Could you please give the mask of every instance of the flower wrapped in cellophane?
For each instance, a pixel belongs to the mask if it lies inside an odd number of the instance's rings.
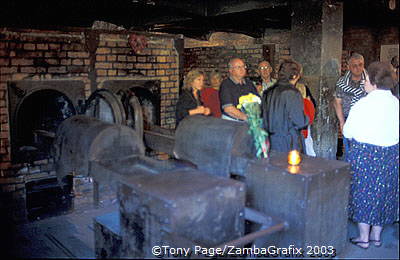
[[[257,96],[251,93],[250,94],[239,97],[239,103],[237,106],[237,108],[242,110],[247,116],[247,122],[249,126],[249,132],[253,137],[255,145],[257,151],[256,155],[259,159],[262,155],[264,158],[268,158],[269,145],[268,140],[268,134],[262,127],[262,120],[260,116],[261,112],[261,99]]]

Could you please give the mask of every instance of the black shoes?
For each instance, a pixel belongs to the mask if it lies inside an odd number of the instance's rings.
[[[359,247],[360,248],[364,249],[368,249],[369,247],[369,241],[366,242],[358,240],[355,240],[355,238],[350,238],[350,243],[351,243]]]

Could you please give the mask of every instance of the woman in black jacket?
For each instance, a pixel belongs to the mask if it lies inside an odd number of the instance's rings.
[[[286,60],[280,66],[278,77],[278,81],[275,85],[264,92],[262,100],[262,108],[264,127],[269,133],[271,149],[280,152],[287,152],[291,150],[297,150],[302,152],[304,145],[304,139],[299,131],[304,128],[310,123],[304,112],[304,108],[303,99],[300,92],[295,86],[300,77],[300,72],[301,68],[299,64],[293,61]]]
[[[185,117],[189,115],[193,115],[197,114],[208,115],[210,114],[210,109],[204,106],[203,105],[200,98],[200,90],[203,88],[205,75],[201,70],[195,69],[188,72],[184,80],[184,84],[183,89],[176,106],[176,125],[178,125],[181,120]]]

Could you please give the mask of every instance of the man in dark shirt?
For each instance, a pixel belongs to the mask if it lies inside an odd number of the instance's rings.
[[[247,72],[246,67],[243,61],[239,58],[235,58],[230,61],[228,65],[229,69],[229,78],[225,79],[221,84],[219,93],[222,111],[222,118],[225,119],[239,121],[246,121],[247,117],[245,113],[241,111],[236,107],[239,103],[239,98],[250,93],[258,96],[257,90],[254,85],[250,80],[245,78]]]
[[[262,98],[262,109],[264,126],[269,133],[271,146],[271,149],[279,152],[287,152],[294,149],[300,151],[304,150],[304,139],[300,132],[300,130],[305,128],[310,122],[304,113],[304,108],[303,99],[299,90],[295,86],[300,77],[300,66],[296,62],[287,60],[280,65],[278,76],[278,82],[273,86],[265,91]]]

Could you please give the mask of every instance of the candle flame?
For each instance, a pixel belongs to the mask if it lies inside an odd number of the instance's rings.
[[[294,150],[293,150],[289,152],[288,157],[288,163],[291,165],[298,165],[301,161],[301,156],[299,152],[300,151]]]

